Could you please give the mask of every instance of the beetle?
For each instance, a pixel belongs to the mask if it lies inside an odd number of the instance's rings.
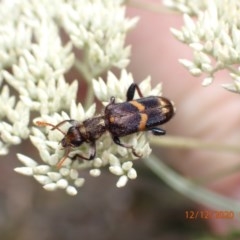
[[[71,119],[62,121],[56,125],[50,123],[39,121],[35,123],[39,126],[52,126],[51,130],[59,130],[64,136],[60,143],[65,150],[65,154],[58,164],[59,169],[66,158],[67,158],[72,149],[80,146],[85,142],[91,146],[87,157],[78,153],[71,157],[72,160],[79,158],[86,160],[93,160],[96,155],[96,141],[107,131],[109,132],[114,143],[120,146],[131,149],[133,154],[137,157],[140,157],[132,146],[120,141],[120,137],[141,131],[150,131],[155,135],[164,135],[166,131],[156,126],[167,123],[174,115],[174,107],[172,102],[166,98],[158,96],[152,96],[144,97],[139,87],[136,83],[132,83],[129,87],[126,96],[126,102],[118,103],[115,102],[115,97],[110,97],[110,103],[105,107],[104,114],[91,118],[84,120],[86,121],[81,122]],[[66,123],[70,123],[71,125],[67,131],[67,133],[63,132],[59,127]],[[140,98],[135,100],[134,97],[136,90]]]

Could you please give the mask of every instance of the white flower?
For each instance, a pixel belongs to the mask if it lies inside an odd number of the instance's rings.
[[[114,144],[109,133],[104,134],[96,143],[96,158],[91,161],[84,161],[80,159],[73,160],[72,157],[77,154],[89,155],[89,143],[84,143],[79,147],[67,152],[60,143],[72,123],[66,123],[56,129],[51,128],[62,121],[71,119],[82,122],[95,116],[95,104],[91,100],[85,108],[81,103],[76,104],[78,85],[83,86],[76,80],[67,83],[70,69],[74,68],[92,89],[87,94],[90,100],[95,96],[101,101],[103,108],[110,102],[110,98],[114,96],[116,102],[126,102],[126,93],[133,80],[133,76],[122,69],[120,79],[109,71],[106,83],[98,76],[112,67],[125,68],[129,61],[130,46],[125,46],[126,33],[137,24],[138,18],[127,19],[125,15],[125,1],[121,0],[111,1],[107,0],[81,1],[69,0],[52,0],[50,5],[48,0],[31,0],[11,1],[3,0],[0,4],[0,61],[0,154],[6,154],[11,145],[20,144],[23,139],[30,138],[33,146],[37,148],[41,161],[37,161],[21,153],[16,156],[24,166],[15,168],[15,171],[27,176],[31,176],[42,185],[45,190],[52,191],[62,188],[68,195],[76,195],[79,187],[83,186],[85,179],[80,176],[82,170],[87,169],[92,177],[101,176],[101,167],[108,166],[110,171],[119,177],[117,187],[123,187],[129,179],[135,179],[138,175],[133,166],[133,160],[137,159],[136,155],[147,157],[151,152],[146,133],[137,133],[121,138],[122,142],[127,144],[133,148],[126,148]],[[143,95],[161,96],[161,84],[151,90],[150,76],[139,85]],[[59,160],[65,159],[59,168]],[[38,122],[38,127],[31,125]],[[44,127],[44,122],[51,123]],[[33,114],[37,117],[32,121]],[[135,98],[139,97],[136,92]]]
[[[193,0],[195,1],[189,0],[163,0],[164,5],[174,10],[176,10],[180,12],[185,13],[192,15],[199,13],[199,11],[204,10],[206,7],[209,0]]]
[[[0,94],[0,107],[1,111],[0,116],[0,127],[0,155],[4,155],[8,153],[9,146],[14,145],[21,143],[22,139],[26,139],[28,136],[30,131],[28,127],[29,120],[30,116],[30,111],[28,107],[21,101],[16,102],[16,98],[14,96],[10,96],[10,88],[6,85],[2,87]]]
[[[41,158],[44,163],[39,165],[33,160],[28,160],[31,158],[20,155],[17,156],[25,166],[16,168],[17,172],[27,175],[33,175],[35,179],[43,185],[45,189],[51,191],[59,188],[65,189],[68,194],[74,195],[77,188],[83,185],[84,179],[79,176],[80,171],[86,169],[90,169],[90,175],[94,177],[100,176],[102,167],[109,165],[110,172],[120,177],[116,185],[123,188],[129,179],[136,179],[137,173],[133,166],[132,161],[136,159],[131,150],[114,144],[109,134],[104,134],[101,138],[96,141],[97,148],[96,157],[93,161],[86,161],[79,159],[74,161],[68,158],[64,161],[60,169],[55,165],[63,158],[65,151],[59,143],[64,136],[63,133],[56,129],[52,131],[50,126],[41,128],[33,128],[31,139],[32,143],[38,150]],[[97,94],[105,106],[112,96],[116,97],[116,102],[121,102],[126,101],[126,93],[128,88],[133,81],[132,75],[123,70],[119,80],[113,73],[109,72],[106,85],[100,77],[99,80],[94,80],[94,89]],[[72,101],[69,115],[64,111],[61,115],[56,113],[51,116],[46,115],[35,119],[34,122],[47,122],[55,125],[62,121],[69,119],[73,119],[80,122],[95,116],[95,105],[93,105],[86,111],[79,102],[78,106]],[[146,158],[151,152],[146,133],[140,132],[121,138],[122,142],[133,146],[138,155]],[[144,95],[161,95],[161,84],[157,85],[155,89],[151,89],[149,77],[139,84],[140,88]],[[79,147],[69,152],[69,157],[71,157],[78,153],[87,157],[90,145],[84,144]],[[66,123],[59,128],[65,133],[72,124]]]
[[[108,74],[106,84],[102,78],[97,79],[99,80],[94,79],[93,82],[93,87],[95,94],[100,101],[105,102],[105,106],[109,101],[109,99],[113,96],[115,96],[116,102],[122,102],[126,101],[126,93],[130,85],[130,84],[134,82],[131,73],[127,73],[126,70],[122,70],[121,73],[119,80],[112,72],[108,72]],[[146,96],[152,95],[155,96],[160,96],[161,94],[162,88],[161,84],[159,84],[153,89],[151,89],[151,85],[150,83],[151,79],[152,78],[148,77],[146,79],[139,84],[139,86],[141,90],[144,94]],[[136,92],[135,98],[139,98],[138,94]]]
[[[68,109],[72,100],[76,99],[77,85],[76,81],[71,84],[66,83],[63,75],[72,67],[74,58],[72,51],[72,45],[70,42],[63,46],[58,30],[57,26],[54,22],[53,17],[48,11],[49,7],[45,7],[42,5],[52,5],[44,1],[37,1],[33,0],[29,1],[24,0],[22,1],[16,1],[15,4],[11,4],[12,1],[1,1],[0,8],[1,19],[0,22],[0,80],[0,110],[0,154],[7,154],[11,145],[19,144],[25,139],[29,137],[30,130],[29,126],[30,114],[32,110],[40,112],[42,114],[47,114],[64,109]],[[54,1],[58,6],[61,2]]]
[[[213,0],[209,1],[169,0],[164,1],[166,5],[172,8],[177,9],[186,14],[183,15],[184,25],[181,30],[171,29],[174,36],[180,41],[190,46],[193,50],[193,60],[191,61],[184,59],[179,60],[189,71],[192,75],[197,76],[204,74],[202,85],[206,86],[212,83],[216,72],[223,69],[227,70],[234,80],[234,84],[224,84],[223,86],[230,91],[239,92],[238,83],[236,79],[240,77],[240,72],[238,66],[240,62],[240,36],[239,23],[240,19],[239,10],[239,2],[234,0],[222,0],[224,1]]]
[[[120,165],[120,164],[113,165],[109,167],[110,172],[111,172],[116,175],[120,177],[116,184],[116,186],[120,188],[120,187],[124,187],[128,181],[128,179],[135,179],[137,178],[137,174],[136,170],[131,166],[133,166],[133,162],[131,161],[127,161]]]
[[[28,138],[31,130],[29,124],[32,110],[40,115],[50,115],[70,108],[72,101],[76,101],[78,85],[77,79],[68,84],[65,78],[71,68],[76,67],[85,80],[89,82],[100,73],[114,66],[121,68],[129,63],[130,47],[124,47],[127,32],[136,25],[137,18],[129,19],[125,18],[125,8],[122,0],[114,1],[74,1],[52,0],[50,5],[48,0],[29,0],[13,1],[3,0],[0,4],[0,88],[0,155],[7,154],[10,146],[21,143],[23,139]],[[79,48],[84,54],[85,58],[81,60],[73,49]],[[64,39],[62,33],[63,27],[65,32]],[[44,151],[41,155],[48,154]],[[79,46],[82,41],[83,45]],[[74,116],[79,119],[79,116]]]
[[[130,47],[125,47],[124,45],[127,32],[136,25],[138,18],[128,19],[125,16],[125,8],[122,3],[124,1],[102,1],[98,0],[92,1],[75,1],[73,0],[61,5],[60,12],[61,12],[60,17],[63,25],[66,31],[69,35],[74,46],[84,50],[84,58],[80,66],[84,74],[88,76],[87,72],[91,72],[93,77],[97,76],[104,70],[114,66],[121,68],[124,68],[129,62]]]

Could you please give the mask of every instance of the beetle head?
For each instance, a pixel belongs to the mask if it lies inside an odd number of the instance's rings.
[[[74,126],[73,126],[69,128],[66,134],[62,140],[60,141],[62,142],[60,142],[63,148],[73,147],[77,147],[81,145],[84,141],[79,130],[80,129]]]

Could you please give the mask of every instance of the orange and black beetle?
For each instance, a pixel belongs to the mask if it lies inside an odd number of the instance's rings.
[[[85,142],[90,144],[89,156],[84,156],[80,154],[75,155],[70,159],[82,158],[80,159],[90,160],[94,159],[96,154],[96,140],[100,138],[102,134],[108,131],[111,135],[114,143],[123,147],[130,148],[135,156],[140,157],[135,151],[134,147],[121,142],[119,138],[120,137],[141,131],[150,131],[155,135],[164,135],[165,131],[157,126],[167,122],[174,116],[174,108],[172,103],[167,98],[156,96],[143,97],[143,96],[137,84],[132,83],[129,88],[126,95],[128,101],[121,103],[115,103],[115,98],[111,97],[110,102],[106,107],[103,115],[97,116],[86,120],[82,122],[70,119],[71,120],[65,120],[56,125],[44,122],[37,122],[37,126],[51,126],[53,130],[57,129],[65,135],[61,142],[62,147],[66,149],[64,156],[58,164],[58,167],[60,167],[72,149],[78,147]],[[67,122],[72,125],[68,130],[65,134],[59,127]],[[140,97],[141,98],[133,100],[136,89]]]

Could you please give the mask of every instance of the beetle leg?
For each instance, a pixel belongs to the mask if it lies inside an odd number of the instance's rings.
[[[138,93],[140,98],[144,97],[143,96],[143,95],[138,85],[134,83],[132,83],[129,87],[126,95],[127,99],[127,101],[129,101],[133,100],[136,89]]]
[[[59,162],[57,165],[58,170],[60,167],[61,169],[61,167],[63,163],[68,157],[73,160],[77,160],[75,159],[80,158],[86,160],[93,160],[95,158],[96,152],[96,146],[95,142],[93,142],[90,144],[89,157],[86,157],[80,154],[76,154],[72,157],[69,157],[69,153],[71,152],[71,147],[69,147],[67,148],[63,157]]]
[[[137,154],[133,146],[131,145],[129,145],[125,143],[121,143],[120,139],[116,136],[113,136],[112,138],[115,144],[116,144],[123,147],[131,149],[134,156],[138,157],[138,158],[142,156],[142,155]]]
[[[78,153],[76,154],[72,157],[69,157],[73,160],[75,160],[79,158],[86,160],[90,160],[89,161],[94,159],[96,155],[96,146],[95,142],[91,142],[90,145],[89,156],[87,157],[82,155]]]
[[[69,153],[70,153],[71,149],[69,146],[67,149],[66,147],[65,153],[62,159],[58,162],[57,167],[59,169],[60,169],[63,163],[67,158]]]
[[[110,99],[110,101],[108,105],[106,106],[105,110],[106,112],[107,107],[108,107],[113,104],[115,104],[115,97],[112,96]]]
[[[152,134],[157,136],[161,135],[165,135],[166,131],[160,128],[150,128],[152,129],[148,129],[152,132]]]
[[[115,102],[115,97],[112,96],[110,99],[110,103],[108,104],[114,104]]]

